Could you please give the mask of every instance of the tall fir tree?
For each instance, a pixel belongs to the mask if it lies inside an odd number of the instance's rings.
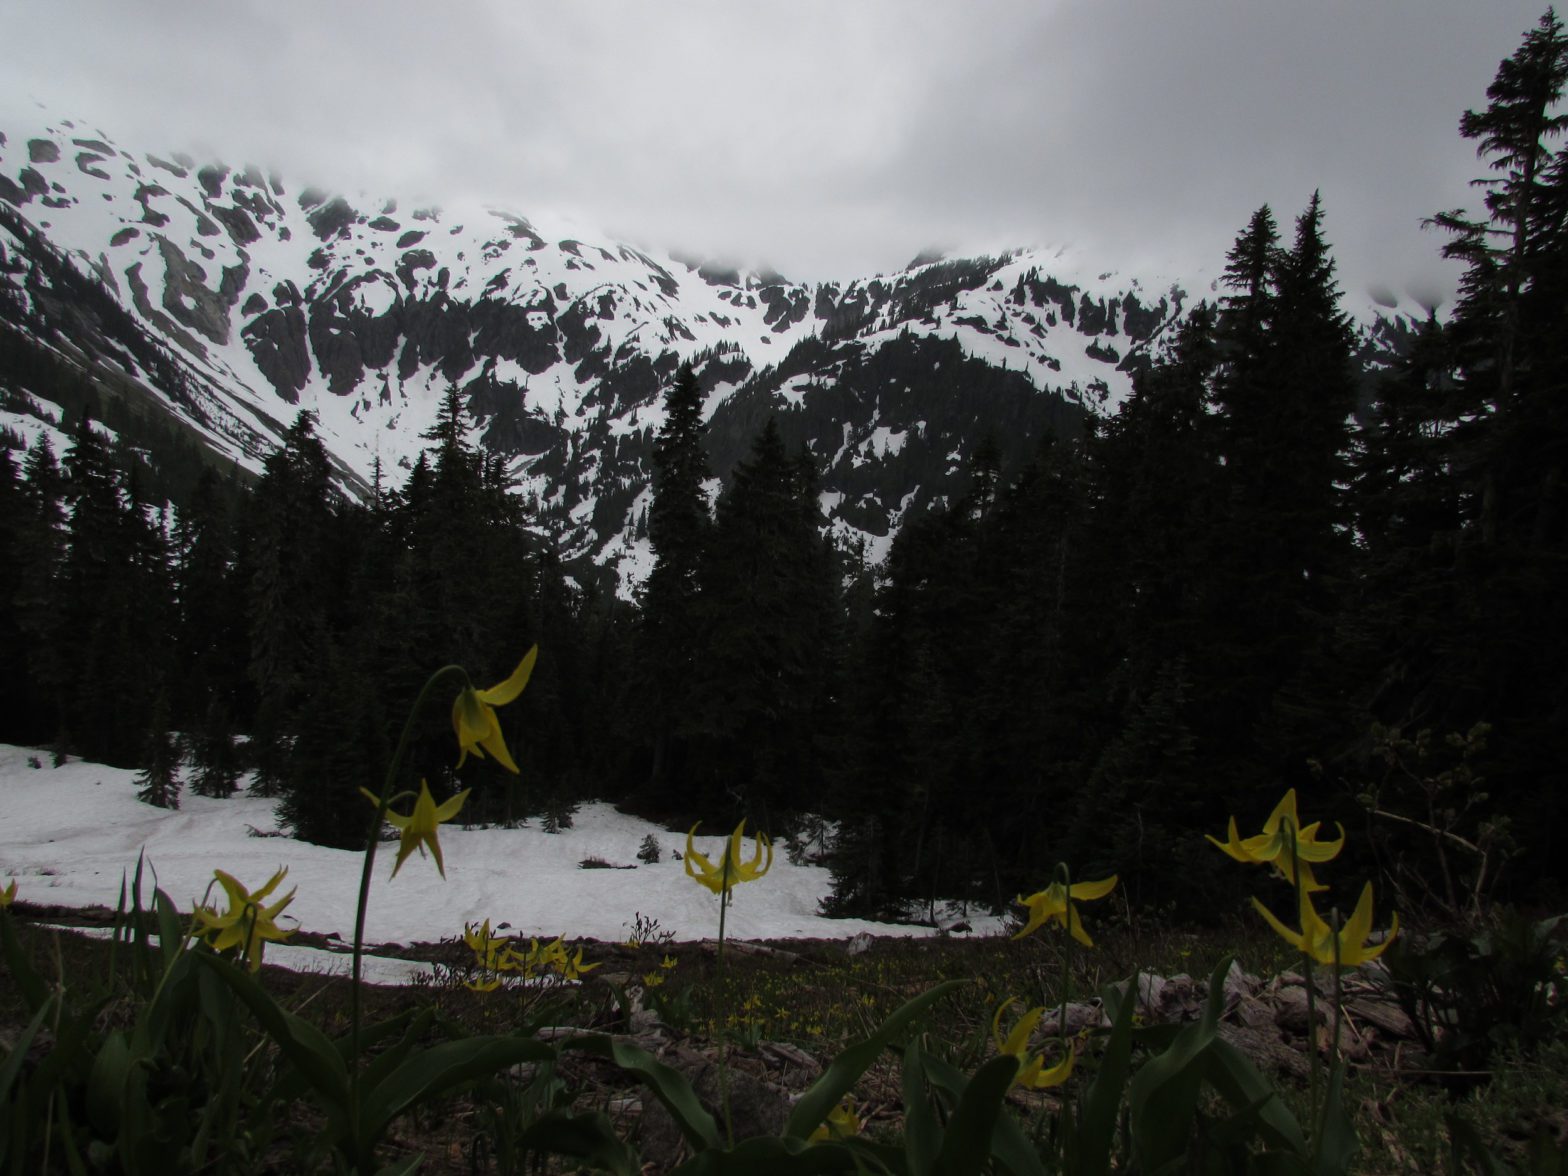
[[[60,619],[58,591],[65,550],[65,481],[47,434],[40,433],[23,462],[23,488],[15,530],[15,577],[11,601],[19,641],[12,661],[14,680],[26,686],[17,711],[11,712],[16,724],[12,734],[15,742],[42,743],[56,737],[62,729],[66,682],[58,642]]]
[[[801,809],[822,792],[819,738],[833,689],[829,645],[834,638],[838,604],[832,560],[821,531],[815,472],[808,459],[789,457],[775,420],[770,419],[720,497],[701,568],[694,711],[705,759],[695,777],[704,784],[703,798],[713,810],[738,808],[756,820]]]
[[[710,475],[703,443],[702,396],[697,374],[691,364],[684,364],[665,397],[665,417],[653,449],[652,497],[648,512],[648,533],[654,561],[640,595],[641,621],[638,635],[639,697],[645,711],[651,755],[648,790],[655,803],[667,781],[680,775],[694,724],[696,654],[701,638],[698,604],[700,570],[711,521],[705,484]]]

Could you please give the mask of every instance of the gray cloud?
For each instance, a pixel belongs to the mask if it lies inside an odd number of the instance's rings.
[[[554,209],[650,244],[773,264],[793,276],[815,278],[894,269],[930,243],[966,250],[1065,242],[1109,270],[1211,273],[1254,207],[1268,201],[1284,224],[1321,188],[1345,287],[1451,291],[1456,275],[1419,219],[1474,198],[1466,182],[1482,170],[1456,128],[1463,109],[1480,106],[1498,64],[1539,16],[1538,0],[965,0],[805,0],[764,6],[723,0],[571,3],[249,2],[199,6],[167,0],[12,6],[0,115],[30,96],[142,149],[183,149],[267,164],[305,181],[438,202],[474,196],[526,211]]]

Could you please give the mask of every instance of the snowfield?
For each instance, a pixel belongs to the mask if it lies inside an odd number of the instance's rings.
[[[75,760],[54,768],[48,752],[0,744],[0,888],[15,878],[18,902],[74,908],[117,905],[121,884],[145,854],[145,870],[183,911],[202,900],[219,867],[253,890],[283,866],[289,870],[283,889],[298,888],[279,925],[352,940],[361,854],[303,843],[279,834],[273,800],[238,793],[226,801],[182,793],[180,809],[168,812],[139,802],[134,771]],[[431,859],[411,856],[394,880],[395,843],[379,852],[367,919],[367,944],[429,943],[460,934],[465,923],[483,921],[525,937],[625,941],[638,914],[683,940],[713,937],[718,923],[719,899],[687,877],[672,853],[684,851],[684,837],[596,802],[578,808],[571,828],[548,835],[533,821],[519,828],[443,826],[440,835],[447,870],[443,881]],[[725,934],[734,939],[847,938],[859,935],[929,935],[931,928],[822,917],[817,906],[830,889],[829,871],[818,865],[793,866],[779,846],[767,877],[735,888]],[[348,971],[348,958],[304,947],[268,946],[267,962],[305,970]],[[411,971],[402,961],[379,960],[367,972],[375,981],[404,982]],[[650,832],[665,851],[657,864],[639,863],[637,850]],[[717,861],[726,829],[695,838],[698,849]],[[578,863],[593,857],[627,869],[582,869]],[[970,921],[977,932],[997,929],[1000,921],[983,917]]]

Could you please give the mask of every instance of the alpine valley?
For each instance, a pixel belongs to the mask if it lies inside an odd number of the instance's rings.
[[[413,465],[446,391],[456,385],[483,449],[502,460],[541,528],[580,575],[600,567],[628,592],[652,563],[646,532],[653,439],[664,416],[663,393],[684,361],[698,367],[711,469],[726,475],[771,415],[791,449],[808,445],[819,469],[824,511],[845,549],[878,561],[904,517],[959,487],[977,446],[994,444],[1005,467],[1026,458],[1045,433],[1077,434],[1088,416],[1113,412],[1195,301],[1214,296],[1210,275],[1127,276],[1098,272],[1069,252],[1024,249],[987,257],[920,256],[899,273],[809,286],[770,272],[741,272],[619,242],[577,225],[490,207],[411,207],[390,196],[335,196],[267,171],[121,145],[88,124],[35,110],[0,127],[0,423],[13,447],[62,424],[84,395],[154,462],[174,442],[248,478],[302,409],[315,413],[342,492],[364,499],[377,476],[395,486]],[[1418,310],[1350,301],[1366,370],[1376,369],[1407,340]]]

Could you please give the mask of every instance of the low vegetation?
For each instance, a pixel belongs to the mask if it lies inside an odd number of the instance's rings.
[[[1549,1108],[1562,1083],[1550,1065],[1565,1053],[1560,921],[1530,923],[1489,911],[1470,930],[1410,944],[1374,927],[1371,881],[1348,918],[1319,912],[1321,880],[1348,841],[1300,818],[1292,791],[1248,837],[1233,818],[1217,850],[1281,879],[1297,910],[1291,920],[1253,899],[1274,939],[1258,955],[1272,969],[1292,961],[1305,1004],[1306,1090],[1272,1073],[1223,1022],[1259,991],[1220,938],[1204,941],[1148,926],[1127,907],[1125,927],[1090,928],[1080,904],[1109,904],[1117,877],[1075,882],[1064,864],[1021,906],[1020,928],[1007,939],[800,951],[725,943],[724,914],[736,885],[768,883],[772,841],[737,826],[714,861],[686,841],[685,873],[720,899],[714,943],[679,951],[639,914],[630,941],[614,948],[511,938],[482,923],[437,949],[435,980],[406,992],[373,992],[361,980],[364,921],[383,821],[398,830],[396,873],[417,853],[445,875],[439,827],[459,813],[464,793],[438,806],[428,790],[395,792],[408,742],[427,704],[449,696],[458,752],[514,766],[495,713],[523,693],[535,663],[532,649],[502,683],[478,690],[459,666],[440,669],[421,690],[373,807],[347,982],[262,979],[266,943],[289,937],[276,921],[292,900],[283,869],[256,887],[215,869],[222,902],[182,914],[161,890],[145,895],[140,863],[125,885],[107,944],[70,948],[100,959],[68,970],[61,936],[16,925],[17,883],[0,890],[0,944],[11,983],[0,1073],[0,1170],[17,1172],[520,1171],[551,1165],[619,1172],[935,1172],[1288,1171],[1417,1170],[1445,1154],[1492,1172],[1508,1161],[1557,1172],[1568,1153]],[[1419,1071],[1370,1055],[1345,976],[1399,1009],[1423,1051]],[[1218,958],[1205,984],[1172,972],[1201,956]],[[766,1077],[769,1056],[794,1068],[789,1096]],[[1502,1105],[1481,1092],[1493,1085],[1511,1095]]]

